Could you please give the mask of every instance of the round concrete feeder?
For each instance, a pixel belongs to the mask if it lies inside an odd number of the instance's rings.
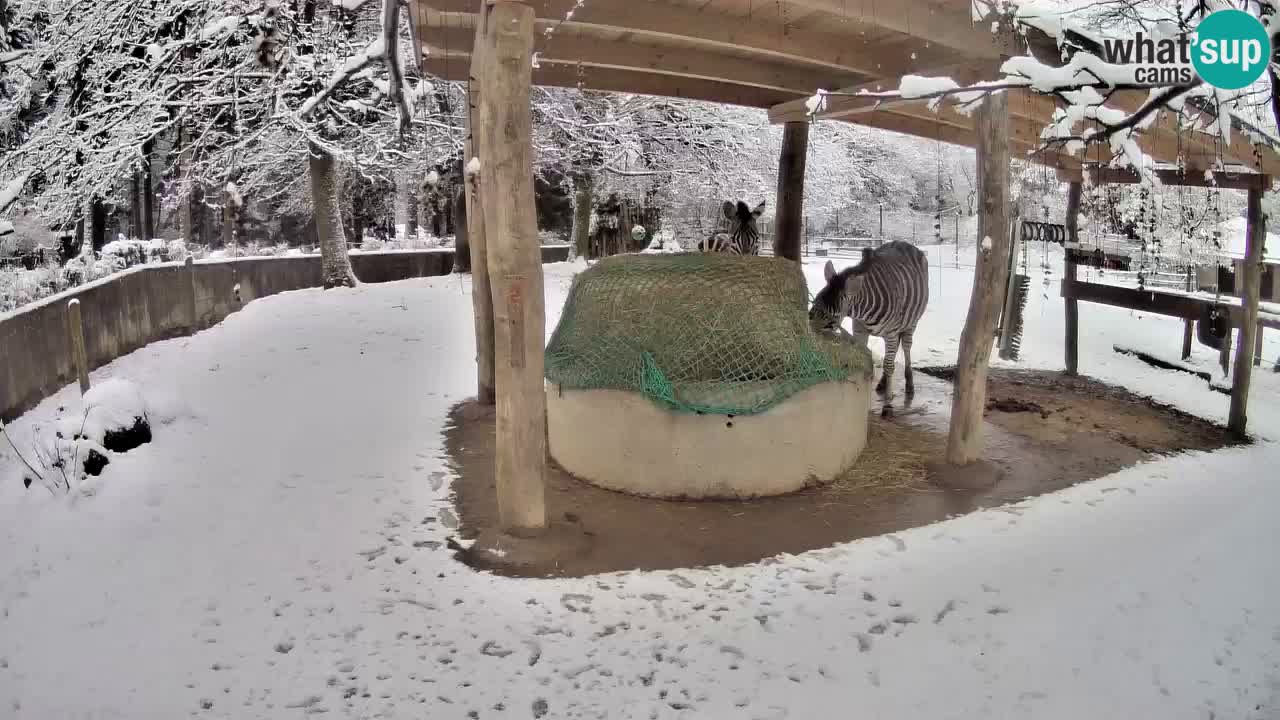
[[[550,385],[547,390],[547,411],[550,454],[564,469],[582,480],[612,490],[658,498],[739,499],[783,494],[834,479],[853,464],[865,446],[870,398],[870,380],[856,379],[816,384],[760,414],[734,417],[671,412],[638,393],[613,390],[574,390]]]

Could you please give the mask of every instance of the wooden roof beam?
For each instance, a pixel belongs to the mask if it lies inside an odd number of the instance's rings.
[[[999,36],[991,33],[991,22],[973,23],[969,3],[923,0],[888,2],[881,0],[785,0],[789,5],[826,12],[837,19],[842,18],[908,35],[922,41],[950,48],[962,57],[977,58],[998,58],[1011,52],[1013,48],[1007,33]]]
[[[782,27],[777,24],[647,0],[591,0],[575,10],[572,21],[564,21],[565,13],[575,8],[576,0],[525,0],[535,8],[539,37],[549,28],[556,28],[552,37],[580,25],[634,34],[638,38],[672,38],[713,48],[747,51],[781,61],[827,68],[870,76],[902,74],[933,63],[946,50],[915,47],[902,47],[874,50],[857,41],[856,35]],[[410,0],[421,33],[429,32],[432,26],[472,26],[478,0]]]
[[[576,66],[547,63],[533,70],[533,82],[536,86],[574,88],[578,87],[591,90],[658,96],[736,105],[764,109],[795,95],[790,92],[691,78],[683,78],[649,72],[608,68],[583,67],[580,74]],[[424,71],[445,80],[464,81],[468,79],[469,65],[465,60],[428,57],[422,63]]]
[[[782,91],[794,96],[811,94],[822,83],[841,84],[858,76],[838,70],[802,68],[764,60],[745,62],[741,59],[703,50],[645,45],[632,42],[614,42],[571,34],[563,29],[549,39],[539,33],[534,46],[541,64],[583,65],[592,67],[636,70],[674,77],[715,81]],[[441,58],[469,57],[473,32],[466,27],[428,28],[421,39],[425,51],[431,56]]]
[[[902,100],[880,101],[875,98],[853,96],[860,92],[883,92],[897,89],[899,77],[872,80],[858,84],[845,86],[836,91],[841,94],[827,96],[825,109],[816,117],[821,120],[844,119],[851,115],[870,112],[896,105],[921,104],[919,100]],[[999,68],[999,61],[990,62],[964,63],[957,65],[919,69],[915,74],[932,77],[950,77],[962,84],[977,82],[995,75]],[[808,97],[800,100],[790,101],[770,109],[769,116],[772,123],[779,124],[784,122],[809,120]],[[1011,98],[1011,112],[1013,103]]]

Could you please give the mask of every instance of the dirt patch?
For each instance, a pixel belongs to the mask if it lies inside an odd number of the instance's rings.
[[[1233,443],[1226,428],[1168,406],[1089,378],[1047,371],[994,369],[988,374],[986,420],[1002,429],[1060,447],[1096,448],[1098,440],[1109,440],[1147,455],[1189,450],[1213,450]],[[919,372],[949,381],[954,378],[954,368],[920,368]],[[1143,458],[1135,455],[1132,463]]]
[[[579,481],[550,462],[547,468],[547,505],[557,547],[572,547],[574,552],[552,553],[552,559],[502,563],[480,553],[459,553],[459,558],[498,573],[536,577],[577,576],[631,569],[651,570],[714,565],[740,565],[939,521],[951,516],[1019,500],[1102,476],[1158,453],[1221,447],[1230,441],[1225,429],[1094,381],[1051,373],[993,370],[988,384],[987,458],[1002,471],[996,486],[980,490],[937,487],[926,480],[927,466],[942,455],[949,412],[949,386],[935,376],[948,374],[946,369],[930,368],[931,377],[917,377],[915,401],[890,420],[871,415],[867,448],[853,469],[834,483],[779,497],[746,501],[678,501],[647,499],[604,490]],[[458,478],[453,488],[463,539],[480,539],[487,548],[510,540],[494,537],[497,515],[494,476],[494,417],[491,409],[468,402],[454,408],[446,432],[446,450]],[[886,550],[900,550],[901,540],[886,539]]]

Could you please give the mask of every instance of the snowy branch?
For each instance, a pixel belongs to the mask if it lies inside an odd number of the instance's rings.
[[[405,97],[404,86],[404,74],[399,55],[399,26],[400,0],[383,0],[383,31],[381,39],[384,47],[384,58],[389,74],[389,97],[395,105],[399,115],[399,130],[402,135],[407,131],[412,121],[412,109]]]
[[[363,52],[350,58],[334,73],[326,84],[321,90],[306,101],[299,110],[299,115],[305,117],[315,110],[319,105],[325,101],[347,81],[356,75],[369,64],[383,57],[385,53],[385,40],[382,36],[368,45]]]

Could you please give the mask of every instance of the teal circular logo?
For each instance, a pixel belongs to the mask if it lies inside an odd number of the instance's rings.
[[[1221,10],[1209,14],[1196,29],[1196,38],[1192,40],[1192,63],[1200,77],[1209,84],[1220,89],[1231,90],[1243,88],[1258,80],[1266,69],[1272,52],[1269,35],[1260,20],[1247,12],[1236,10]]]

